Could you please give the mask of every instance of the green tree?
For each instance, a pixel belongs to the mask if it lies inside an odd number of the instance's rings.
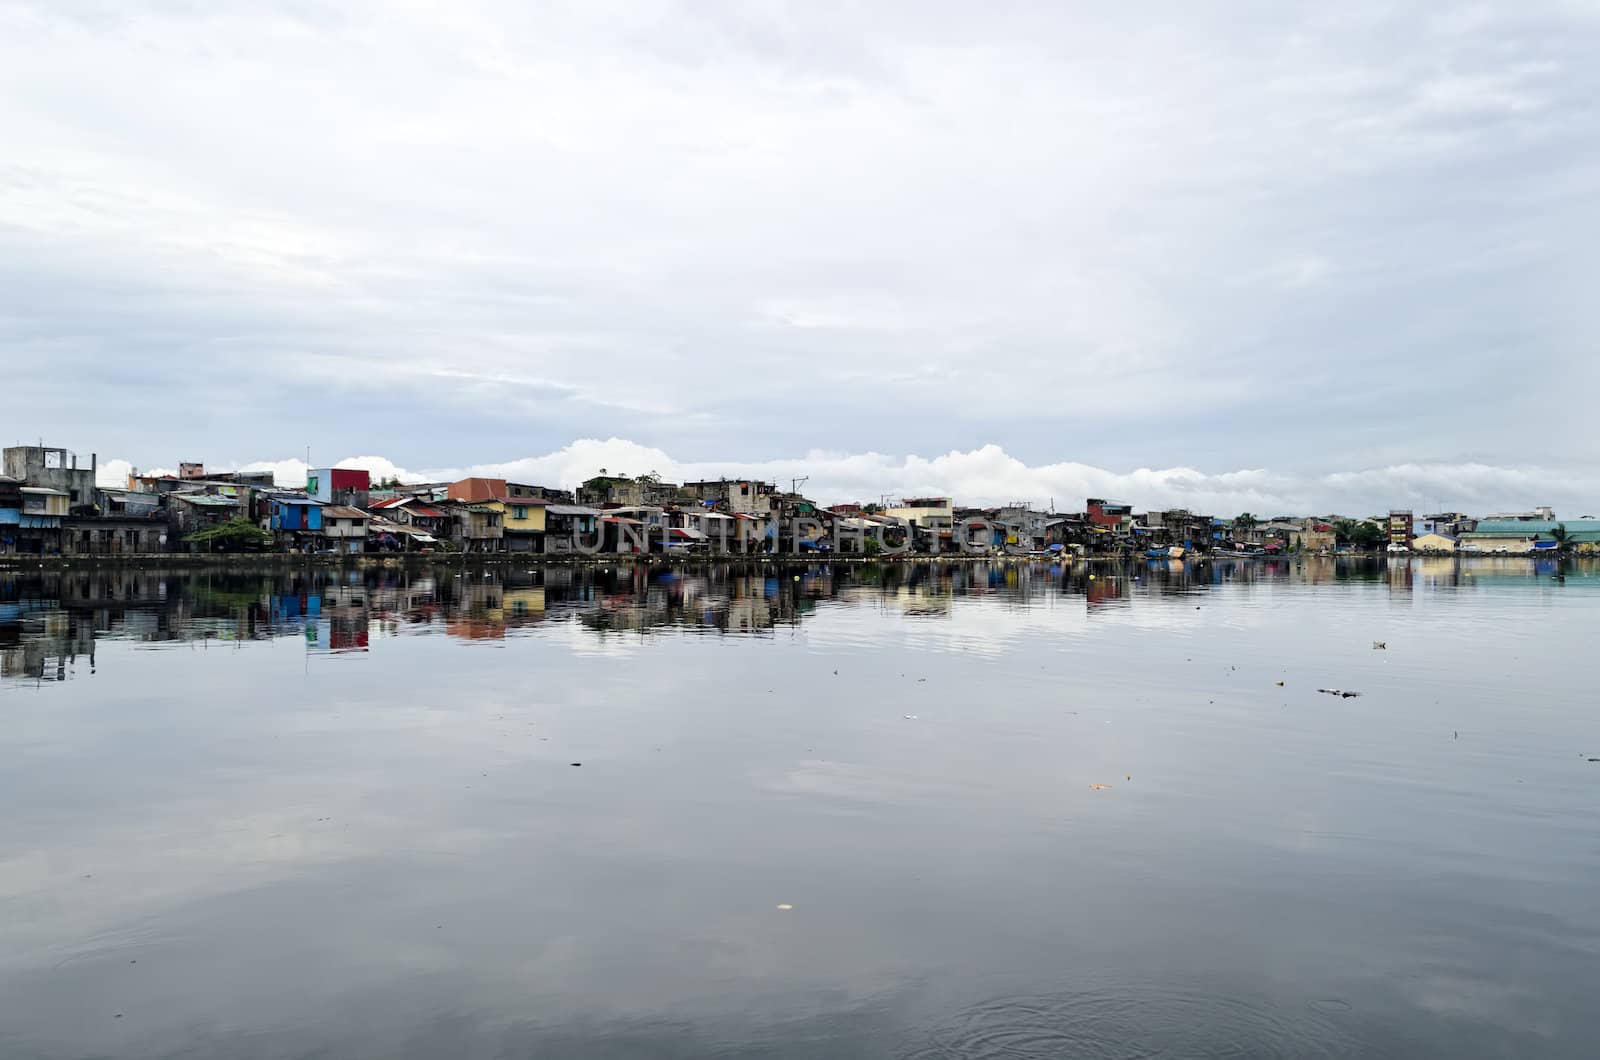
[[[192,533],[185,540],[200,546],[208,551],[226,552],[259,551],[272,546],[273,535],[244,518],[235,518]]]
[[[1554,527],[1550,532],[1556,543],[1557,551],[1564,554],[1572,551],[1573,545],[1570,534],[1564,523]]]
[[[1349,519],[1340,519],[1333,522],[1336,539],[1339,544],[1348,545],[1358,548],[1375,548],[1384,543],[1388,536],[1383,527],[1371,520],[1358,521]]]

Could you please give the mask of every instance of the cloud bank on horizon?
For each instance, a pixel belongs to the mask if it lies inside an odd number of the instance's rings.
[[[825,504],[927,495],[949,495],[962,504],[985,506],[1019,502],[1077,512],[1090,495],[1130,503],[1141,510],[1177,507],[1228,517],[1248,510],[1256,514],[1379,514],[1394,506],[1485,513],[1491,510],[1526,510],[1549,503],[1565,518],[1600,512],[1600,473],[1471,465],[1402,465],[1320,475],[1300,475],[1256,469],[1211,473],[1184,467],[1117,472],[1074,462],[1030,466],[994,445],[932,457],[812,452],[796,458],[756,462],[686,462],[658,449],[622,439],[583,439],[549,453],[504,462],[444,468],[409,469],[381,456],[350,456],[332,465],[365,468],[377,478],[394,477],[406,482],[449,481],[475,475],[570,489],[601,470],[630,475],[652,472],[671,482],[727,477],[755,477],[787,487],[804,477],[801,491]],[[273,470],[280,485],[303,484],[307,465],[299,458],[243,463],[242,470]],[[117,458],[100,464],[103,484],[120,484],[130,465]]]
[[[926,487],[997,499],[1092,489],[1154,503],[1210,496],[1208,507],[1380,505],[1436,491],[1445,502],[1596,496],[1584,471],[1600,454],[1584,396],[1600,386],[1593,276],[1600,228],[1600,8],[1567,0],[1490,0],[1465,6],[1294,2],[1005,5],[981,11],[956,1],[487,0],[397,5],[384,0],[6,1],[0,11],[0,354],[11,434],[152,466],[301,452],[378,453],[406,468],[469,468],[490,454],[569,452],[572,439],[626,438],[692,467],[812,474],[843,494]]]

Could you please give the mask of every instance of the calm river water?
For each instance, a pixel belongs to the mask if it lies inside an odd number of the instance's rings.
[[[0,578],[0,1056],[40,1058],[895,1058],[1595,1057],[1600,1049],[1600,707],[1594,690],[1600,568],[1486,560],[1380,567],[1323,560],[1085,568],[1040,565],[464,571],[460,568],[276,573],[95,572]]]

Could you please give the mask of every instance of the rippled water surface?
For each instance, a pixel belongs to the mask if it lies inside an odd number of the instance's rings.
[[[1380,566],[1286,561],[1208,565],[788,567],[75,572],[0,580],[0,1057],[717,1058],[1594,1057],[1600,1043],[1600,707],[1592,656],[1600,626],[1600,569],[1505,559]]]

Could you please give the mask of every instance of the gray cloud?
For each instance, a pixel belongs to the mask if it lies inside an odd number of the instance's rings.
[[[1600,385],[1589,296],[1600,152],[1593,111],[1600,19],[1560,1],[1409,10],[1378,4],[1236,4],[1226,17],[1174,2],[1117,11],[1023,4],[983,14],[957,4],[467,3],[427,12],[377,3],[38,3],[0,9],[0,334],[18,434],[156,465],[233,453],[382,452],[406,467],[463,467],[615,434],[697,464],[729,457],[761,465],[819,446],[851,452],[971,452],[993,443],[1028,465],[1262,467],[1338,496],[1338,470],[1365,467],[1564,468],[1600,455],[1575,397]]]

